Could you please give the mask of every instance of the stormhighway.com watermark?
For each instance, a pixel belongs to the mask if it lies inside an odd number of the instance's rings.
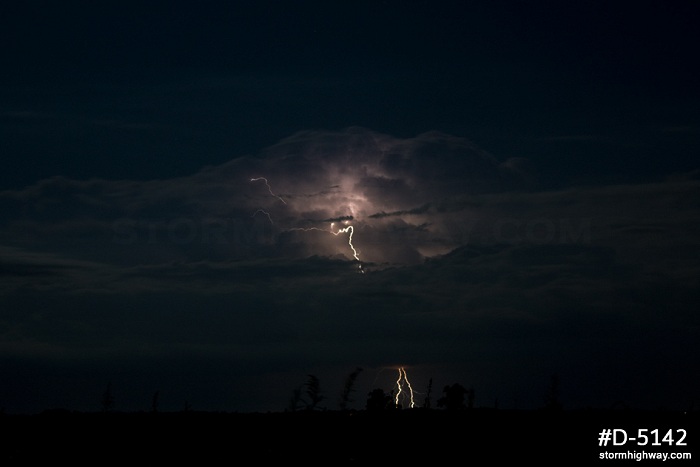
[[[599,453],[599,459],[606,460],[633,460],[637,461],[648,460],[659,460],[663,461],[672,460],[691,460],[691,453],[685,453],[653,452],[641,451],[611,452],[605,451]]]
[[[687,447],[686,437],[688,432],[684,429],[668,430],[651,429],[639,429],[631,436],[623,429],[604,429],[598,433],[598,446],[623,446],[629,443],[638,446],[666,446],[670,448],[674,446]],[[673,460],[690,460],[693,455],[689,452],[661,452],[628,450],[619,452],[604,451],[599,453],[599,460],[632,460],[636,461],[649,460],[658,460],[662,461]]]

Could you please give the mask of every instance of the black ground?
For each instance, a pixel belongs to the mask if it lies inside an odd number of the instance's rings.
[[[600,453],[629,451],[692,452],[695,448],[700,416],[696,413],[616,411],[583,411],[565,412],[488,410],[480,409],[457,411],[414,409],[375,413],[364,411],[350,412],[240,413],[184,412],[162,413],[82,413],[63,411],[49,411],[34,415],[0,415],[2,433],[0,465],[40,465],[65,461],[87,465],[119,463],[161,465],[174,462],[190,465],[256,465],[274,463],[302,462],[308,465],[374,465],[378,462],[401,462],[405,465],[429,465],[434,462],[462,465],[519,465],[532,462],[541,465],[619,465],[627,462],[599,460]],[[625,445],[601,447],[598,443],[598,433],[605,428],[625,428],[631,437],[639,429],[657,430],[664,435],[671,428],[678,440],[681,428],[686,431],[685,446],[664,444],[644,447],[628,441]],[[693,465],[693,461],[679,461],[673,465]]]

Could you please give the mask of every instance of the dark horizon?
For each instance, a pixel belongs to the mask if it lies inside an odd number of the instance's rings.
[[[527,2],[518,0],[327,3],[313,0],[294,2],[46,2],[30,0],[1,6],[0,149],[6,169],[0,172],[0,408],[8,415],[53,411],[99,412],[102,394],[109,384],[119,412],[149,411],[155,391],[159,391],[159,410],[244,413],[284,412],[293,393],[315,374],[330,412],[352,371],[359,367],[351,410],[362,410],[372,389],[392,390],[401,367],[421,399],[431,382],[434,403],[452,383],[474,389],[476,408],[535,412],[547,404],[553,374],[558,377],[558,401],[565,412],[625,407],[632,411],[696,412],[700,404],[700,168],[699,5],[690,1]]]
[[[55,411],[29,416],[0,415],[0,423],[7,431],[6,446],[0,453],[0,458],[8,465],[69,459],[80,462],[91,462],[109,455],[110,461],[129,461],[135,459],[156,462],[220,462],[223,458],[254,457],[259,461],[277,461],[290,462],[326,458],[337,464],[354,464],[386,461],[416,463],[456,460],[475,460],[493,462],[520,462],[524,459],[537,459],[540,465],[559,465],[564,458],[568,465],[591,466],[613,459],[645,460],[650,459],[690,460],[695,450],[692,436],[698,425],[698,415],[650,411],[592,410],[579,412],[486,410],[476,408],[459,410],[416,409],[373,411],[327,411],[305,410],[295,412],[237,413],[184,411],[176,413],[160,412],[121,413],[117,412],[80,413]],[[646,443],[627,442],[627,433],[638,434],[636,426],[658,426],[648,435]],[[656,432],[665,438],[663,443],[654,442]],[[605,438],[606,428],[610,436]]]

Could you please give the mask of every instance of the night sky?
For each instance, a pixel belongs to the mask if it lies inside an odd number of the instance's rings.
[[[310,374],[319,378],[326,408],[336,409],[346,376],[361,367],[351,408],[363,409],[370,389],[394,390],[398,367],[404,367],[422,405],[431,378],[433,406],[446,385],[456,383],[475,389],[475,406],[530,409],[543,407],[555,376],[563,408],[623,406],[683,410],[700,405],[700,53],[700,7],[696,1],[399,1],[59,2],[28,0],[0,5],[0,279],[0,410],[29,414],[47,409],[99,410],[102,393],[110,386],[117,410],[150,410],[153,393],[159,391],[161,410],[283,411]]]

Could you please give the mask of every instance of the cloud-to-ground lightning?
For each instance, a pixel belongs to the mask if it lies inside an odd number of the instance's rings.
[[[362,269],[362,264],[360,259],[358,253],[353,244],[353,237],[354,229],[352,225],[340,229],[336,232],[333,232],[334,223],[331,223],[331,228],[330,232],[337,236],[338,234],[348,232],[348,243],[353,253],[353,257],[360,263],[359,267],[361,272],[365,273]]]
[[[395,397],[395,402],[396,406],[399,406],[400,399],[402,398],[403,388],[402,380],[404,381],[407,387],[407,391],[409,399],[409,407],[413,409],[415,405],[414,398],[414,394],[413,389],[409,380],[406,373],[405,368],[399,366],[398,371],[399,375],[396,382],[397,390]]]
[[[347,225],[354,216],[344,216],[340,218],[333,219],[333,221],[342,221],[346,226],[335,231],[335,222],[331,222],[329,229],[323,229],[315,227],[305,228],[291,228],[286,230],[291,231],[308,231],[315,230],[329,232],[335,236],[337,236],[342,233],[348,233],[348,245],[352,251],[353,257],[359,264],[359,271],[364,274],[359,254],[353,243],[354,226],[350,225]],[[279,200],[286,205],[287,204],[284,199],[274,193],[266,177],[250,178],[250,182],[263,181],[271,195]],[[275,225],[270,214],[270,213],[262,209],[258,209],[253,213],[252,217],[255,217],[258,213],[262,213],[267,217],[271,224]]]
[[[349,225],[336,231],[333,230],[335,223],[331,223],[329,230],[316,227],[312,227],[304,228],[300,227],[287,229],[290,231],[317,231],[328,232],[336,236],[342,233],[348,233],[348,244],[353,253],[353,257],[359,264],[358,269],[359,267],[360,272],[364,274],[364,270],[362,268],[362,264],[358,252],[352,243],[354,230],[353,225]]]
[[[254,178],[250,179],[250,182],[254,182],[256,181],[263,180],[265,183],[270,194],[280,200],[282,203],[287,204],[284,200],[284,199],[277,195],[273,192],[270,185],[268,181],[265,177],[256,177],[258,178]]]

